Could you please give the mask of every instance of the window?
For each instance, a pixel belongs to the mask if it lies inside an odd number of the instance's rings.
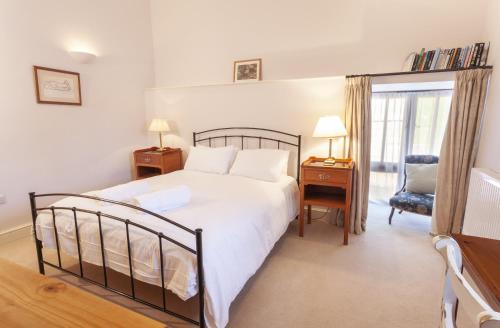
[[[439,91],[381,92],[374,92],[372,98],[372,130],[371,153],[371,165],[370,198],[387,201],[402,184],[402,174],[404,167],[404,157],[409,154],[428,154],[439,155],[451,103],[452,90],[443,90]]]

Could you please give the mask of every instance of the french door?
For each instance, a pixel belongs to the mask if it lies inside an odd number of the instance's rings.
[[[370,199],[387,202],[397,189],[401,187],[405,156],[409,154],[428,154],[439,155],[448,117],[451,102],[452,90],[440,90],[438,91],[388,92],[373,93],[371,106],[372,114],[371,159]]]

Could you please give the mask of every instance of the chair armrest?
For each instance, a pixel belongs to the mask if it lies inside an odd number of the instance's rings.
[[[482,312],[478,314],[477,319],[479,324],[478,327],[486,327],[484,328],[491,327],[496,327],[500,326],[500,313],[499,313],[495,311],[491,311],[487,310]]]

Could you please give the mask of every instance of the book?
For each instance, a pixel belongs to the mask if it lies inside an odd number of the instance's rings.
[[[450,64],[450,69],[454,69],[458,54],[458,48],[455,48],[455,51],[453,53],[453,57]]]
[[[457,57],[455,61],[455,68],[460,68],[460,62],[462,61],[462,57],[464,54],[464,49],[462,48],[458,48],[461,50],[457,53]]]
[[[441,54],[441,48],[437,48],[435,51],[434,55],[433,60],[430,67],[431,70],[435,70],[436,69],[437,63]]]
[[[413,63],[412,64],[411,71],[415,71],[419,60],[419,55],[417,52],[414,57]]]
[[[490,42],[486,42],[484,46],[483,52],[480,63],[480,66],[486,66],[487,64],[487,60],[490,46]]]
[[[484,48],[485,43],[483,42],[478,44],[478,51],[476,56],[475,65],[476,67],[480,66],[481,59]]]
[[[468,46],[466,46],[466,47],[462,49],[462,51],[459,62],[459,68],[463,68],[465,63],[465,59],[468,54]]]
[[[440,70],[444,69],[444,65],[445,65],[448,54],[449,49],[444,49],[443,51],[442,49],[442,54],[440,56],[439,61],[437,65]]]
[[[410,71],[414,71],[413,70],[415,63],[415,62],[417,58],[417,54],[415,52],[410,55],[410,59],[408,60],[409,64],[408,70]]]
[[[446,68],[446,64],[448,60],[450,50],[449,49],[445,49],[442,57],[443,57],[439,66],[439,70],[440,68],[442,70]]]
[[[464,59],[462,65],[463,68],[467,68],[467,62],[469,61],[469,57],[471,50],[471,46],[467,46],[466,48],[465,46],[465,52]]]
[[[457,48],[457,51],[453,65],[453,67],[451,68],[455,69],[459,68],[459,60],[461,55],[462,49],[463,48]]]
[[[422,48],[419,55],[419,60],[416,66],[416,71],[419,71],[420,69],[420,67],[424,59],[425,48]]]
[[[417,70],[422,71],[426,61],[427,60],[428,52],[423,51],[425,52],[422,55],[422,56],[421,60],[419,64],[419,69]]]
[[[471,61],[473,54],[474,45],[470,45],[469,48],[469,52],[466,60],[465,67],[465,68],[469,68],[471,63]]]
[[[469,68],[470,67],[474,67],[478,49],[478,45],[477,42],[474,46],[474,50],[473,51],[471,60]]]
[[[415,52],[411,52],[407,57],[403,66],[402,71],[411,71],[412,69],[415,58],[416,53]]]
[[[465,46],[464,48],[462,48],[457,64],[457,68],[462,68],[463,62],[463,60],[466,50]]]
[[[443,70],[454,70],[486,66],[490,47],[490,42],[479,42],[461,47],[453,48],[440,48],[426,50],[425,48],[421,48],[419,52],[412,52],[406,59],[403,70],[416,71]]]
[[[432,62],[433,60],[434,55],[435,51],[434,50],[430,50],[428,53],[428,54],[425,65],[424,66],[424,70],[429,70]]]
[[[446,69],[451,69],[451,67],[453,62],[456,49],[451,49],[451,50],[448,60],[446,67]]]

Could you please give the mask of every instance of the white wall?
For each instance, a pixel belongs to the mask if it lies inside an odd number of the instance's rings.
[[[311,138],[317,119],[323,115],[336,114],[344,117],[344,77],[328,78],[304,79],[281,81],[266,81],[255,83],[192,87],[159,88],[147,92],[148,121],[154,117],[166,117],[174,131],[169,135],[165,137],[166,144],[186,150],[192,143],[192,132],[197,132],[208,129],[235,126],[245,126],[275,129],[290,133],[303,135],[303,158],[313,155],[319,156],[328,154],[328,143],[323,139],[315,139]],[[341,157],[342,147],[342,140],[335,148],[337,156]],[[150,142],[158,143],[157,139],[152,136]]]
[[[328,76],[363,73],[399,71],[407,54],[422,47],[456,47],[476,41],[481,37],[485,0],[470,1],[464,0],[376,0],[333,1],[329,0],[253,0],[215,0],[207,1],[185,0],[151,0],[151,14],[155,55],[156,87],[232,81],[232,65],[234,60],[261,57],[263,61],[263,76],[266,80]]]
[[[488,63],[495,66],[492,75],[490,87],[486,105],[486,110],[477,162],[475,167],[485,167],[500,173],[500,149],[499,145],[500,137],[500,53],[500,2],[496,0],[490,0],[489,6],[486,10],[487,15],[486,19],[485,34],[485,40],[491,41],[491,50],[490,48]]]
[[[152,43],[148,1],[126,0],[88,0],[84,1],[32,0],[0,0],[0,194],[6,194],[7,203],[0,206],[0,231],[30,222],[28,191],[45,192],[61,191],[70,192],[81,192],[130,180],[131,174],[130,153],[132,149],[146,142],[144,107],[144,89],[153,84]],[[81,72],[83,107],[36,104],[32,65],[38,65]],[[94,63],[85,65],[75,63],[66,53],[69,48],[85,48],[95,52],[98,56]]]
[[[233,1],[151,0],[151,15],[155,62],[156,90],[149,91],[147,117],[162,116],[178,126],[177,137],[169,136],[170,143],[184,147],[191,144],[191,131],[242,124],[253,126],[274,128],[305,135],[304,156],[326,154],[328,142],[310,139],[315,123],[319,116],[327,114],[344,114],[344,83],[342,78],[313,79],[314,77],[337,76],[353,73],[366,73],[399,71],[408,53],[423,47],[455,47],[481,39],[483,29],[481,21],[484,9],[481,4],[487,1],[444,0],[440,1],[380,0],[329,1],[325,0],[300,1],[280,0]],[[242,86],[230,85],[232,78],[232,65],[234,60],[257,57],[263,58],[263,82]],[[376,83],[411,82],[454,79],[451,74],[428,75],[377,79]],[[186,86],[220,83],[224,85],[188,87]]]

